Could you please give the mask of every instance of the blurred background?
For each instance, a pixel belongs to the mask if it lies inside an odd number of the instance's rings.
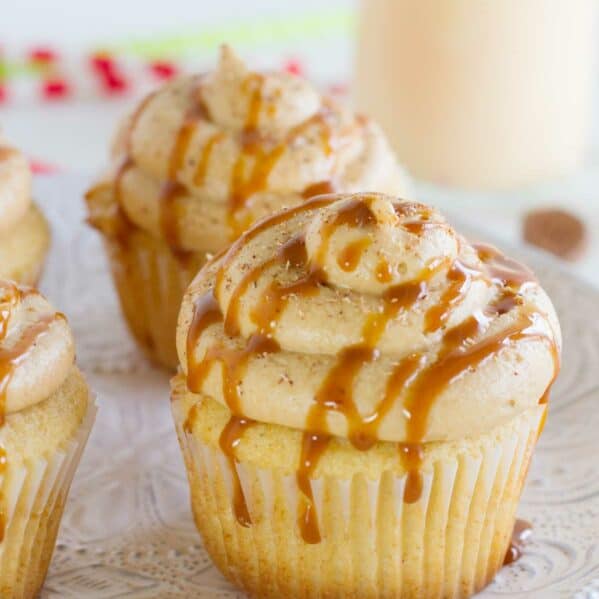
[[[5,8],[0,24],[0,126],[4,134],[28,154],[37,174],[90,176],[106,165],[108,142],[119,118],[147,91],[181,73],[213,67],[219,44],[227,41],[254,67],[283,69],[305,77],[381,122],[402,161],[414,175],[419,198],[456,213],[466,214],[477,226],[504,241],[517,242],[523,238],[558,255],[567,266],[599,285],[599,114],[596,28],[598,0],[302,0],[226,0],[189,2],[185,0],[104,0],[100,3],[20,0]]]

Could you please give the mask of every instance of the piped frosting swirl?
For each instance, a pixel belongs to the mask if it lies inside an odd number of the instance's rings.
[[[74,361],[74,343],[70,329],[63,315],[55,311],[40,293],[30,288],[20,286],[14,283],[0,279],[0,421],[4,420],[5,415],[24,409],[48,398],[66,379]]]
[[[528,270],[489,247],[469,245],[433,208],[377,194],[320,196],[300,206],[263,220],[247,232],[226,253],[203,268],[184,299],[178,333],[178,350],[190,390],[210,397],[230,408],[232,428],[239,433],[253,421],[283,425],[304,431],[302,463],[298,465],[298,483],[308,500],[304,516],[304,538],[311,543],[319,539],[310,510],[310,473],[331,436],[347,438],[358,449],[366,450],[379,440],[398,443],[401,458],[409,474],[405,501],[416,501],[420,492],[419,464],[423,445],[432,441],[457,440],[482,434],[543,401],[559,369],[560,329],[551,302]]]
[[[295,205],[316,194],[337,189],[347,191],[370,189],[392,193],[405,193],[407,183],[379,127],[367,119],[356,115],[319,93],[306,81],[286,73],[249,71],[228,47],[224,47],[217,70],[200,76],[184,77],[168,84],[146,99],[122,126],[113,149],[114,168],[104,184],[94,189],[108,189],[121,208],[123,215],[135,225],[164,239],[177,251],[216,251],[235,238],[256,220],[279,209]],[[92,211],[92,221],[102,228],[105,219]]]

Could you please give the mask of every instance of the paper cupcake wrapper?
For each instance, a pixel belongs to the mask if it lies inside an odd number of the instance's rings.
[[[238,463],[236,467],[253,524],[247,529],[238,524],[232,510],[233,479],[228,461],[218,449],[205,444],[176,425],[189,475],[194,516],[208,551],[220,570],[236,584],[251,594],[262,597],[325,597],[342,598],[467,597],[488,584],[502,564],[510,539],[518,502],[538,432],[541,409],[524,417],[510,435],[488,438],[475,447],[470,442],[467,449],[435,462],[424,475],[424,486],[420,501],[407,505],[402,499],[406,478],[387,471],[377,480],[368,480],[363,473],[355,473],[349,481],[327,476],[312,482],[322,541],[315,545],[306,544],[299,535],[297,521],[299,494],[295,476]]]
[[[3,489],[6,514],[5,540],[0,544],[0,597],[33,598],[43,584],[54,548],[63,510],[74,475],[91,430],[97,411],[94,397],[90,396],[88,409],[75,436],[63,448],[44,458],[30,461],[23,466],[11,469],[10,476]]]
[[[151,360],[172,370],[179,366],[175,342],[177,321],[183,295],[204,260],[203,254],[194,255],[191,259],[183,261],[177,258],[166,244],[142,231],[137,231],[130,237],[127,247],[123,247],[113,240],[106,237],[105,241],[110,259],[113,276],[125,318],[133,335],[146,354]]]

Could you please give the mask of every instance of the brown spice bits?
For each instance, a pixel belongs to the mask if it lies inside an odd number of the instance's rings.
[[[587,228],[582,220],[570,213],[559,209],[539,209],[530,212],[525,216],[523,226],[523,237],[525,241],[541,248],[565,260],[574,261],[582,257],[587,246],[588,236]]]

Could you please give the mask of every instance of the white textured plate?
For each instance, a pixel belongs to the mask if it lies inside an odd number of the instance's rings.
[[[38,179],[36,195],[52,222],[54,233],[53,251],[42,288],[68,316],[77,336],[79,360],[100,400],[98,419],[68,502],[53,562],[42,597],[94,599],[168,597],[228,598],[241,596],[218,574],[201,545],[189,512],[187,486],[169,410],[167,374],[149,368],[128,338],[110,282],[101,247],[96,235],[83,225],[84,214],[80,199],[87,180],[81,177],[63,176]],[[536,453],[519,514],[534,524],[534,536],[520,562],[502,570],[493,584],[479,597],[541,598],[570,597],[589,599],[599,596],[599,293],[558,269],[552,262],[528,250],[510,252],[533,267],[556,304],[564,331],[565,347],[563,370],[554,390],[547,426]],[[479,237],[475,231],[465,231],[472,237]]]

